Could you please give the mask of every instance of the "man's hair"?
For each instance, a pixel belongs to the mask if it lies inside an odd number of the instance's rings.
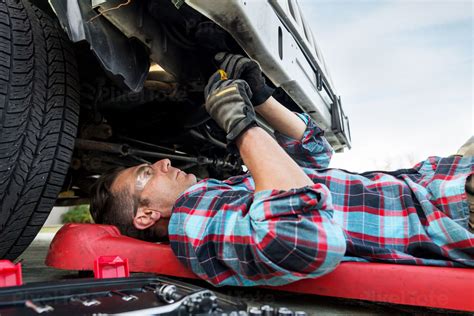
[[[163,236],[159,236],[153,227],[142,230],[137,229],[133,223],[133,219],[136,213],[137,206],[128,190],[124,189],[116,192],[112,192],[111,188],[119,173],[126,169],[123,167],[117,167],[106,172],[98,178],[91,188],[90,195],[90,212],[95,223],[113,225],[117,227],[123,235],[147,241],[159,241],[163,240]]]

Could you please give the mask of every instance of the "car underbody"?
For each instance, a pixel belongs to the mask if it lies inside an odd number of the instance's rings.
[[[216,52],[227,52],[243,55],[258,61],[268,84],[276,89],[273,97],[293,112],[306,112],[325,132],[325,136],[337,152],[350,147],[349,125],[322,54],[297,2],[293,0],[248,1],[234,0],[218,1],[212,0],[7,0],[0,2],[0,161],[0,236],[4,241],[0,247],[0,257],[14,259],[30,244],[54,205],[70,205],[87,203],[91,185],[104,172],[115,167],[125,167],[167,158],[177,167],[200,178],[210,177],[220,179],[245,172],[240,156],[227,149],[225,134],[205,111],[203,91],[209,77],[218,67],[214,59]],[[272,132],[263,119],[257,118],[259,125]]]
[[[205,1],[190,1],[186,4],[178,1],[91,1],[93,2],[52,0],[50,4],[75,46],[81,85],[81,114],[71,169],[56,205],[82,204],[87,199],[88,189],[98,174],[116,166],[129,166],[164,158],[170,158],[175,165],[202,178],[207,177],[222,178],[242,173],[242,163],[239,156],[226,151],[225,135],[209,117],[203,107],[203,92],[207,79],[217,67],[212,57],[218,52],[225,51],[256,57],[267,76],[267,82],[279,84],[275,97],[293,111],[310,113],[330,130],[328,139],[338,151],[349,146],[348,126],[340,105],[340,100],[332,90],[330,82],[317,62],[312,65],[309,58],[294,58],[301,68],[301,61],[305,60],[315,76],[316,89],[312,92],[322,100],[327,99],[319,107],[304,101],[312,93],[297,93],[305,87],[296,84],[283,68],[275,70],[273,58],[262,58],[266,46],[246,32],[245,20],[238,17],[239,3],[229,2],[225,6],[211,5]],[[281,26],[276,33],[281,45]],[[285,54],[283,47],[279,47],[279,55]],[[228,11],[227,15],[218,14],[224,9]],[[203,15],[215,16],[214,21]],[[299,100],[289,94],[300,95]],[[260,120],[261,125],[266,127],[265,122]],[[304,106],[298,106],[294,99]]]

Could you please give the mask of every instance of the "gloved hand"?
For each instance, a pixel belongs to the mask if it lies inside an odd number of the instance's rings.
[[[261,71],[260,67],[257,62],[241,55],[222,52],[215,55],[215,59],[220,66],[218,67],[225,71],[230,79],[243,79],[248,83],[253,93],[251,101],[254,106],[258,106],[264,102],[273,94],[274,90],[267,85]]]
[[[248,84],[242,80],[227,80],[222,70],[219,70],[211,76],[205,89],[205,100],[206,98],[205,108],[210,115],[227,134],[227,142],[232,144],[241,133],[250,127],[256,125],[255,113],[250,101],[252,93]]]

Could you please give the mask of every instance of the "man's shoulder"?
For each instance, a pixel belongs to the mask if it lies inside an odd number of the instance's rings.
[[[201,215],[208,217],[214,217],[216,212],[227,211],[241,211],[248,208],[252,203],[254,196],[253,191],[246,190],[241,188],[235,187],[222,181],[214,179],[206,179],[197,183],[180,195],[174,205],[172,213],[176,216],[179,214],[186,216],[190,214]]]

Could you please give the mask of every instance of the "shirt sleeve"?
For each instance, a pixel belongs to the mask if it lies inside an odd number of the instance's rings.
[[[215,285],[233,285],[242,286],[265,285],[282,285],[306,278],[321,276],[335,269],[344,256],[346,243],[343,231],[332,219],[332,206],[328,189],[324,185],[317,184],[287,191],[269,190],[254,194],[246,191],[224,191],[212,196],[212,190],[203,194],[179,198],[169,225],[170,242],[174,252],[180,260],[202,278]]]
[[[299,166],[307,168],[316,169],[327,168],[333,154],[333,149],[324,136],[324,131],[306,114],[294,113],[297,115],[306,123],[307,127],[301,140],[296,140],[286,136],[276,131],[275,136],[277,141],[284,150],[296,161]]]

